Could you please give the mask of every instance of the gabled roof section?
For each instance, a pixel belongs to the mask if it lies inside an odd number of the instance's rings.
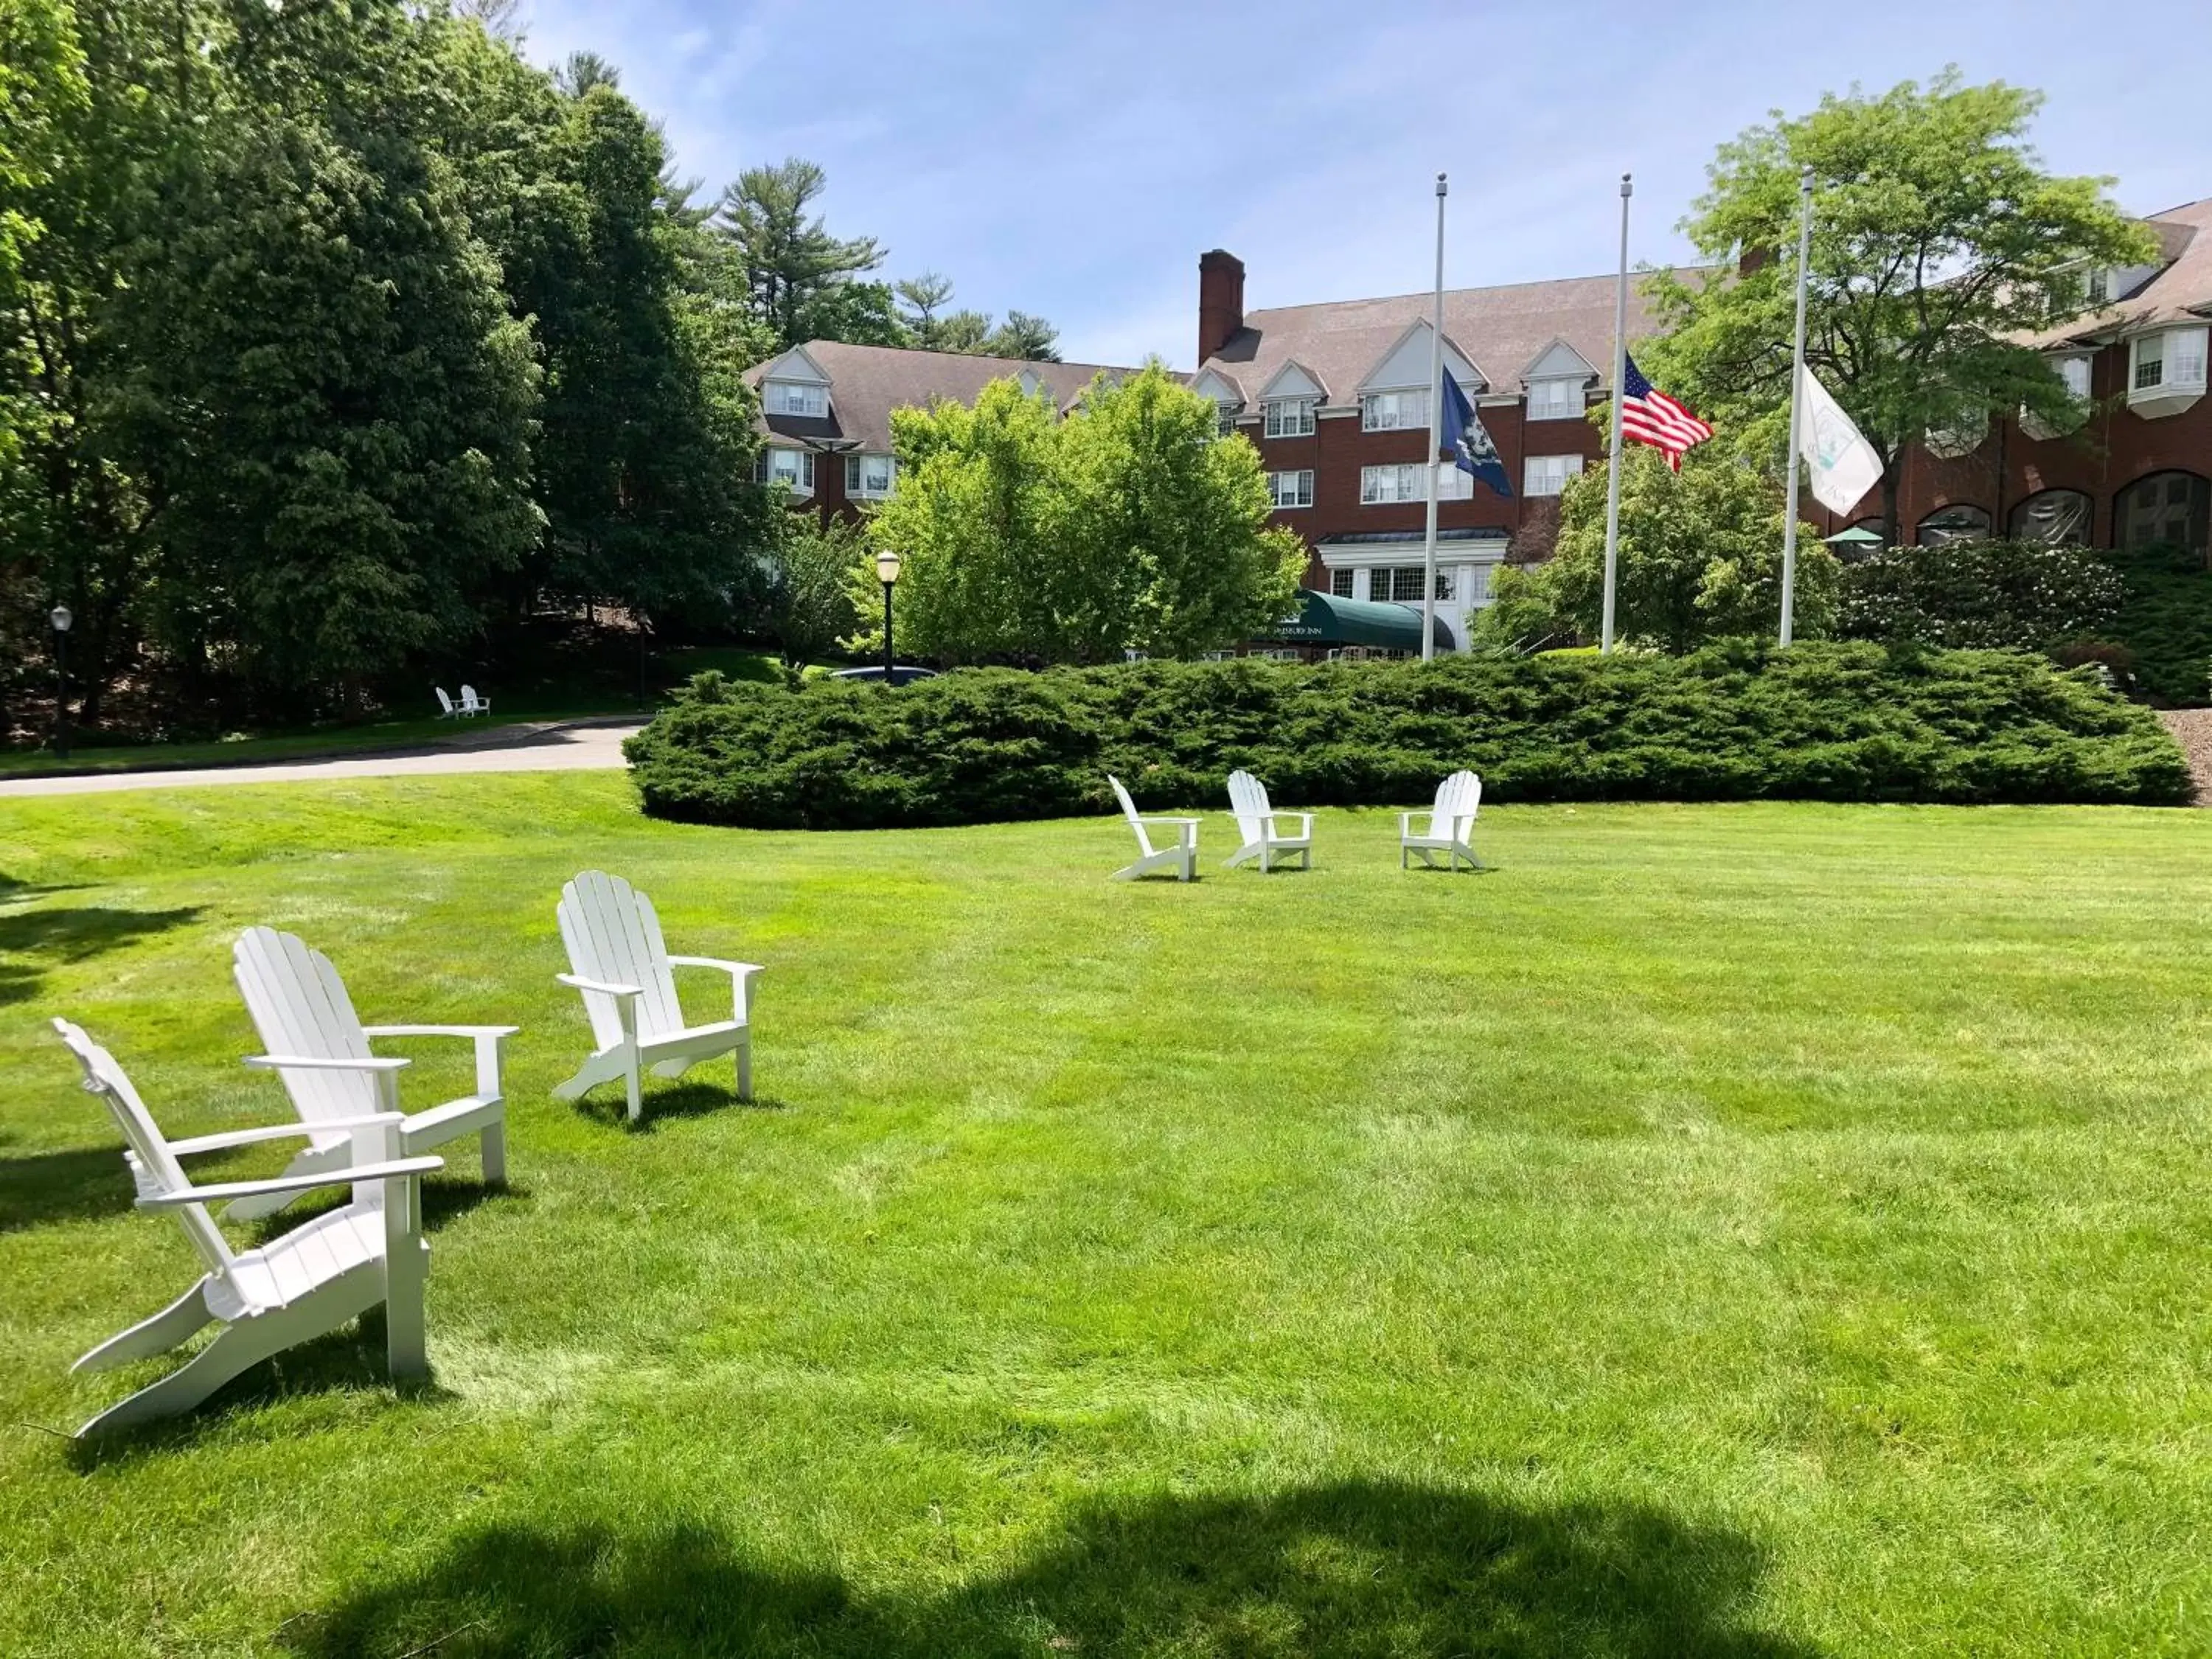
[[[1435,300],[1430,293],[1250,311],[1242,326],[1200,368],[1228,374],[1245,387],[1265,386],[1291,361],[1322,385],[1355,387],[1400,342],[1410,325],[1429,316]],[[1447,291],[1443,297],[1445,338],[1459,349],[1470,367],[1487,362],[1504,366],[1532,363],[1553,343],[1564,342],[1595,370],[1602,387],[1610,374],[1616,276],[1604,276]],[[1638,284],[1631,284],[1627,335],[1632,343],[1658,331]],[[1677,274],[1693,284],[1726,274],[1731,267],[1682,269]]]
[[[1361,392],[1382,390],[1418,390],[1429,385],[1431,319],[1423,316],[1412,321],[1370,368],[1357,389]],[[1488,390],[1488,379],[1446,331],[1443,338],[1445,369],[1471,393]]]
[[[1200,373],[1191,383],[1194,390],[1215,401],[1243,405],[1247,400],[1243,389],[1233,377],[1217,368],[1208,368]]]
[[[757,368],[757,379],[831,385],[832,378],[804,345],[795,346]]]
[[[1599,369],[1564,338],[1554,338],[1523,370],[1522,379],[1524,385],[1531,380],[1565,378],[1582,376],[1593,380],[1600,376]]]
[[[1263,386],[1259,395],[1261,401],[1278,398],[1316,398],[1326,402],[1328,397],[1327,383],[1296,359],[1283,362]]]

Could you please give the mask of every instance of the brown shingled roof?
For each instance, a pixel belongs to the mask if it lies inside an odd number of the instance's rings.
[[[1600,388],[1609,384],[1616,278],[1604,276],[1445,291],[1444,335],[1486,376],[1493,392],[1519,393],[1522,373],[1554,340],[1563,340],[1596,368]],[[1295,359],[1323,381],[1334,404],[1352,403],[1358,387],[1411,325],[1432,315],[1433,295],[1413,294],[1390,297],[1251,311],[1241,328],[1206,365],[1234,376],[1249,398],[1257,398],[1285,362]],[[1635,280],[1631,281],[1627,330],[1632,341],[1657,331]]]
[[[2148,216],[2143,222],[2159,235],[2162,252],[2170,263],[2133,295],[2109,307],[2029,337],[2026,343],[2045,348],[2076,343],[2089,344],[2163,325],[2204,321],[2212,313],[2212,198]]]
[[[829,420],[769,416],[762,423],[771,431],[817,442],[827,440],[865,451],[885,453],[890,451],[890,413],[897,407],[925,407],[937,398],[970,403],[990,381],[1032,371],[1063,407],[1098,374],[1128,375],[1138,371],[1127,367],[1040,362],[813,340],[803,349],[830,379]],[[744,378],[757,386],[769,364],[748,368]]]

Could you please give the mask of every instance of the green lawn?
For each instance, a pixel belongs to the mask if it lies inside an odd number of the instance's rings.
[[[1400,874],[1389,814],[1324,812],[1312,874],[1219,874],[1225,823],[1210,816],[1202,883],[1108,884],[1132,849],[1118,820],[854,836],[738,833],[644,822],[620,777],[568,775],[182,791],[0,805],[0,1649],[12,1655],[1209,1655],[2206,1653],[2212,1632],[2212,817],[2185,812],[1767,806],[1503,808],[1483,817],[1490,875]],[[183,1289],[193,1269],[173,1224],[132,1212],[113,1137],[44,1020],[67,1012],[112,1047],[177,1134],[277,1114],[228,977],[228,939],[257,921],[296,929],[335,956],[368,1019],[509,1020],[513,1193],[481,1194],[468,1147],[434,1188],[429,1391],[394,1396],[374,1332],[285,1358],[191,1418],[93,1454],[54,1437],[161,1369],[70,1380],[72,1357]],[[559,882],[591,865],[627,872],[656,896],[677,950],[761,960],[755,1109],[730,1102],[726,1065],[649,1091],[646,1124],[625,1129],[615,1088],[579,1109],[548,1099],[584,1039],[552,922]],[[412,1099],[460,1085],[461,1058],[418,1043]]]

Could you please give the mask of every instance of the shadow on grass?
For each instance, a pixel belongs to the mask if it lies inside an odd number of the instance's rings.
[[[619,1084],[606,1086],[573,1103],[579,1115],[609,1127],[625,1129],[633,1133],[652,1133],[660,1124],[730,1111],[779,1111],[790,1109],[786,1101],[757,1093],[751,1101],[740,1100],[733,1087],[700,1082],[658,1083],[649,1079],[643,1091],[641,1116],[633,1124],[626,1117],[626,1099]]]
[[[529,1188],[514,1183],[494,1185],[467,1178],[432,1175],[424,1179],[422,1185],[422,1222],[424,1233],[432,1233],[489,1201],[510,1200],[526,1200],[532,1195]],[[342,1185],[314,1189],[309,1196],[284,1211],[249,1224],[249,1248],[260,1249],[319,1215],[343,1206],[352,1200],[349,1188]]]
[[[516,1524],[462,1536],[417,1574],[388,1578],[289,1623],[276,1639],[301,1659],[376,1659],[433,1646],[442,1659],[642,1652],[779,1654],[932,1659],[950,1656],[1206,1654],[1251,1656],[1722,1656],[1723,1659],[1812,1659],[1814,1649],[1757,1630],[1752,1612],[1765,1561],[1748,1540],[1638,1506],[1522,1506],[1461,1492],[1389,1482],[1350,1481],[1262,1498],[1167,1498],[1079,1511],[1058,1540],[1025,1561],[940,1596],[865,1598],[834,1573],[774,1568],[742,1556],[711,1528],[679,1526],[647,1532],[628,1523],[562,1531]]]
[[[71,1443],[69,1460],[80,1473],[160,1453],[191,1449],[210,1434],[237,1427],[238,1413],[300,1395],[359,1392],[390,1392],[410,1401],[438,1403],[458,1398],[431,1378],[394,1382],[386,1370],[386,1328],[381,1306],[362,1314],[353,1324],[295,1346],[247,1370],[191,1412]],[[192,1350],[181,1350],[161,1361],[166,1366],[179,1365]]]
[[[0,1233],[69,1220],[94,1218],[122,1213],[131,1209],[136,1194],[119,1146],[0,1156]]]
[[[85,906],[0,911],[0,1006],[30,999],[52,966],[87,960],[149,936],[188,924],[201,914],[199,906],[159,911],[143,911]]]

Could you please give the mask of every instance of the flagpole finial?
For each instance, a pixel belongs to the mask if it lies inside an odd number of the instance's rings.
[[[1448,194],[1448,175],[1441,171],[1437,176],[1436,189],[1435,194],[1441,198]]]
[[[1632,173],[1624,173],[1620,179],[1620,195],[1626,199],[1633,194],[1632,179]]]

